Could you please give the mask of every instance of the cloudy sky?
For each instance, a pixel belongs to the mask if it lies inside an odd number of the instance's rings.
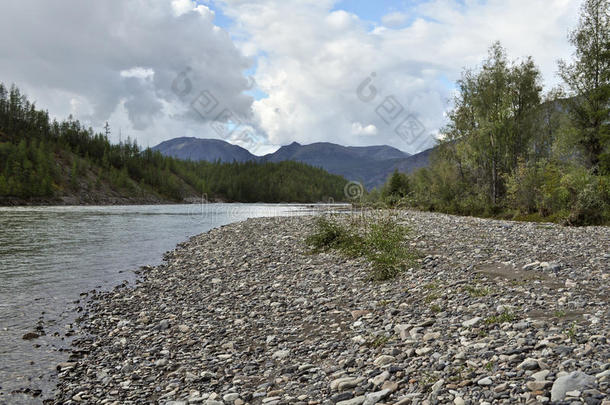
[[[294,141],[301,143],[326,141],[349,145],[389,144],[411,153],[426,148],[445,122],[445,115],[462,68],[479,66],[493,40],[500,40],[514,60],[531,54],[542,71],[546,90],[558,84],[556,60],[570,58],[572,50],[565,37],[577,20],[580,0],[229,0],[107,0],[103,1],[61,0],[24,0],[0,2],[0,82],[17,84],[39,106],[61,120],[71,114],[98,131],[108,120],[114,141],[131,136],[144,146],[153,146],[162,141],[181,136],[224,139],[262,154]]]

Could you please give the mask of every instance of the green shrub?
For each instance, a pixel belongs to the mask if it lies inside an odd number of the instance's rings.
[[[522,161],[513,174],[507,177],[507,199],[508,207],[514,211],[514,219],[533,221],[549,221],[574,225],[591,225],[607,223],[609,218],[610,197],[608,176],[599,176],[592,174],[586,169],[580,166],[542,161],[535,165],[526,166]]]
[[[361,243],[361,239],[358,235],[354,235],[346,226],[337,221],[331,220],[325,217],[321,217],[316,220],[315,228],[315,232],[306,238],[306,244],[311,247],[312,247],[315,252],[326,251],[330,249],[339,249],[345,251],[349,251]]]
[[[561,185],[568,190],[570,195],[569,216],[566,222],[570,225],[577,225],[581,226],[607,223],[610,206],[610,189],[608,180],[608,176],[597,176],[592,174],[584,168],[573,168],[564,175],[561,180]]]
[[[416,255],[407,248],[404,243],[408,234],[408,228],[389,218],[366,218],[362,220],[351,221],[350,226],[346,226],[338,220],[322,217],[317,219],[313,233],[306,238],[306,243],[316,252],[333,249],[352,257],[364,257],[371,263],[372,269],[370,278],[378,281],[391,279],[397,275],[415,260]]]

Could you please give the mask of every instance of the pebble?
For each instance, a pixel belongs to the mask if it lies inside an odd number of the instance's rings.
[[[477,381],[477,384],[483,386],[487,386],[492,385],[493,381],[489,377],[485,377]]]
[[[420,253],[418,260],[395,279],[382,283],[369,281],[370,266],[365,260],[342,256],[333,252],[311,253],[304,241],[314,227],[312,217],[251,219],[219,228],[194,237],[165,254],[163,263],[139,274],[135,287],[120,286],[113,290],[90,292],[74,334],[72,351],[58,367],[59,381],[53,403],[151,403],[305,405],[420,404],[501,404],[564,401],[598,404],[607,397],[610,383],[610,332],[607,293],[610,289],[610,256],[605,252],[610,233],[607,227],[566,228],[550,224],[519,223],[399,210],[393,214],[412,230],[405,244]],[[568,385],[577,371],[585,384]]]

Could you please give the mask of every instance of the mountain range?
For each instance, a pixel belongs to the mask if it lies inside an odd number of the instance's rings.
[[[368,190],[382,185],[394,170],[407,173],[428,165],[431,149],[412,155],[390,146],[384,145],[360,147],[346,146],[325,142],[321,142],[304,145],[295,142],[281,147],[275,152],[262,156],[253,155],[248,150],[219,139],[205,139],[190,137],[182,137],[165,141],[152,148],[167,156],[171,156],[182,160],[231,162],[258,161],[278,162],[285,161],[296,161],[323,168],[330,173],[340,175],[349,180],[361,182]]]

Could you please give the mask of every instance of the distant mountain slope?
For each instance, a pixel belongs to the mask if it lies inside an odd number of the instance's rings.
[[[185,160],[214,162],[218,160],[222,162],[244,162],[259,159],[247,150],[239,146],[231,144],[222,140],[214,139],[203,139],[191,137],[179,137],[163,142],[151,149],[161,152],[163,155]]]
[[[340,175],[350,180],[361,181],[368,189],[377,185],[370,182],[371,170],[377,174],[376,168],[383,168],[389,160],[408,158],[410,155],[395,148],[388,146],[348,147],[325,142],[302,145],[295,142],[289,145],[284,146],[274,153],[263,156],[262,159],[272,162],[277,162],[289,160],[302,162],[314,166],[320,167],[331,173]]]
[[[314,143],[306,145],[302,145],[294,141],[292,144],[282,147],[275,152],[264,156],[263,159],[274,162],[286,160],[291,160],[307,162],[311,164],[315,162],[322,164],[328,164],[331,162],[341,165],[360,162],[362,159],[376,161],[409,157],[409,154],[392,147],[384,145],[359,147],[346,146],[325,142]]]
[[[410,172],[418,168],[428,166],[430,150],[412,156],[396,148],[384,145],[360,147],[346,146],[325,142],[302,145],[295,142],[281,147],[275,152],[259,157],[238,146],[232,145],[222,140],[190,138],[177,138],[162,143],[154,148],[163,154],[183,159],[212,161],[219,159],[226,162],[254,160],[271,162],[294,161],[305,163],[312,166],[320,167],[333,174],[341,175],[349,180],[361,181],[368,190],[382,185],[390,174],[396,169],[402,172]]]
[[[383,185],[389,176],[396,170],[405,173],[410,173],[420,168],[429,166],[430,162],[430,158],[435,148],[431,148],[403,159],[393,159],[381,162],[380,166],[371,167],[363,183],[368,189],[369,189]]]

